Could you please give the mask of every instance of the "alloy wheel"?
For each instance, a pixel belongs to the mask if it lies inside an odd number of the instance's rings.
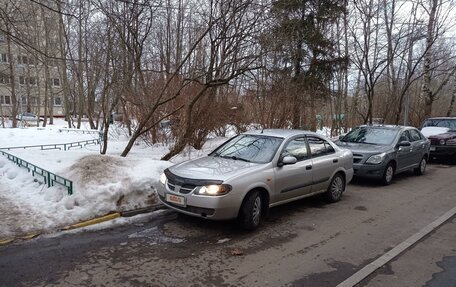
[[[253,221],[255,225],[258,225],[260,220],[261,214],[261,197],[259,196],[258,195],[255,199],[253,207],[252,216]]]

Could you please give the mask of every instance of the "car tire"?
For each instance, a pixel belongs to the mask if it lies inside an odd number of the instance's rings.
[[[239,223],[242,228],[248,230],[254,230],[260,225],[263,212],[263,199],[260,194],[259,190],[254,190],[249,192],[245,198],[242,204],[239,214]]]
[[[384,185],[388,185],[391,183],[394,176],[395,169],[393,163],[389,162],[384,171],[383,175],[381,179],[382,184]]]
[[[414,173],[417,175],[423,175],[425,172],[427,163],[427,159],[424,155],[420,162],[418,167],[414,169]]]
[[[334,176],[331,180],[326,192],[325,192],[324,196],[327,201],[332,203],[335,202],[339,201],[342,195],[345,190],[346,186],[345,178],[344,177],[341,173],[338,173],[334,175]]]

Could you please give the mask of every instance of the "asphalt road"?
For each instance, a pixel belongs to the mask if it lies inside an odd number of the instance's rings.
[[[430,165],[425,176],[416,176],[411,173],[399,175],[390,186],[384,187],[372,182],[359,180],[349,185],[342,201],[334,204],[327,204],[318,197],[306,199],[272,209],[269,219],[256,231],[250,233],[239,230],[234,222],[213,222],[180,215],[169,210],[149,221],[104,230],[62,235],[54,238],[39,238],[31,241],[0,247],[0,286],[244,286],[335,286],[445,213],[456,206],[456,166]],[[455,219],[453,218],[433,233],[359,284],[359,286],[452,286],[453,278],[444,275],[456,265]]]

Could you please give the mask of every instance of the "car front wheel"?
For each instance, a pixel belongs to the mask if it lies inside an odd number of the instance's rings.
[[[255,190],[247,195],[242,204],[239,215],[239,222],[242,228],[249,230],[253,230],[257,228],[260,224],[261,218],[263,212],[262,207],[262,199],[259,191]]]
[[[383,185],[389,185],[391,182],[393,178],[395,170],[394,167],[395,166],[391,163],[389,163],[385,169],[383,175],[382,180],[381,180]]]

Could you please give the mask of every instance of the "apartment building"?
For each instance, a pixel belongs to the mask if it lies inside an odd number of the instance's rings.
[[[0,116],[9,117],[13,115],[13,109],[16,105],[16,113],[31,112],[40,116],[64,117],[63,104],[63,90],[60,75],[58,58],[51,56],[57,54],[57,25],[51,25],[45,26],[42,14],[38,13],[36,7],[29,5],[16,8],[17,11],[12,10],[12,15],[16,14],[24,20],[10,31],[12,37],[8,37],[4,25],[0,31]],[[45,18],[49,24],[52,20],[55,24],[57,19]],[[14,98],[17,102],[14,106]],[[54,30],[48,29],[53,26]]]

